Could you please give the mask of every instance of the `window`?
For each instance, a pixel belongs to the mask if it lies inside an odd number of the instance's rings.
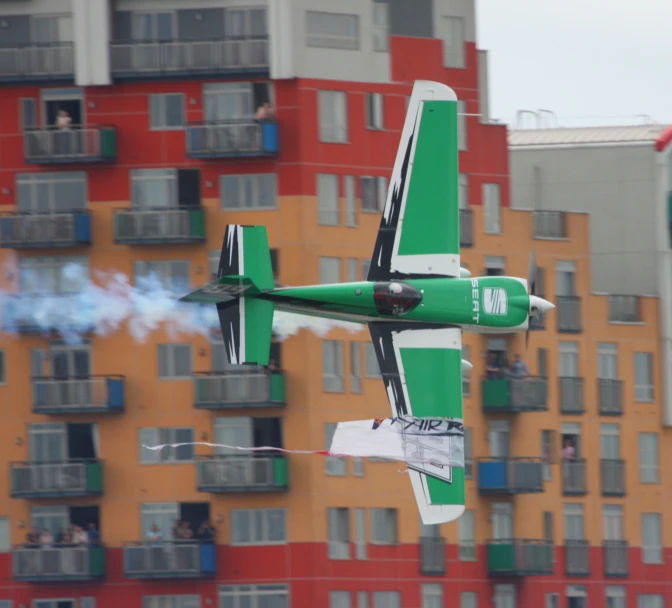
[[[318,113],[320,141],[327,143],[347,143],[348,137],[347,97],[345,92],[331,91],[319,91],[318,96]]]
[[[621,505],[603,505],[602,513],[603,527],[603,537],[605,541],[619,541],[623,540],[623,510]]]
[[[357,227],[356,204],[355,177],[350,175],[344,177],[344,186],[346,209],[346,225],[349,227]]]
[[[190,379],[192,375],[192,346],[189,344],[158,344],[159,379]]]
[[[559,297],[574,297],[576,294],[576,271],[575,264],[573,261],[561,260],[556,262],[556,295]]]
[[[201,608],[200,595],[164,595],[162,596],[143,596],[143,608]]]
[[[462,561],[472,561],[476,560],[475,526],[474,511],[467,509],[458,520],[458,543],[459,559]]]
[[[144,209],[158,208],[158,209],[176,206],[178,202],[177,171],[173,169],[143,169],[131,171],[131,178],[132,200],[133,207]]]
[[[399,592],[383,591],[373,592],[373,608],[401,608],[401,598]]]
[[[458,181],[459,188],[458,189],[458,200],[460,209],[468,209],[469,205],[469,197],[468,174],[459,174]]]
[[[564,516],[565,540],[573,541],[584,540],[584,522],[583,505],[579,504],[564,504]]]
[[[548,542],[552,546],[554,543],[554,526],[553,515],[554,515],[552,511],[544,511],[543,514],[544,540]]]
[[[350,510],[347,508],[327,508],[328,522],[328,535],[329,542],[328,551],[330,559],[350,559],[350,522],[349,518]]]
[[[606,603],[605,608],[626,608],[626,595],[625,588],[621,586],[607,586],[605,595]]]
[[[372,342],[365,343],[366,363],[366,378],[381,378],[381,372],[375,351],[374,346]]]
[[[170,444],[189,443],[194,443],[194,428],[140,428],[139,436],[140,464],[147,464],[190,462],[194,459],[194,445],[184,445],[177,447],[168,446],[160,450],[150,450],[148,447]]]
[[[503,257],[490,256],[486,256],[485,261],[485,270],[487,276],[504,276],[505,272],[505,261]]]
[[[31,608],[75,608],[75,600],[57,600],[45,599],[43,600],[33,600],[32,603]]]
[[[600,379],[618,379],[618,357],[617,344],[609,343],[600,343],[598,346],[598,374]]]
[[[387,52],[389,49],[389,9],[387,0],[376,0],[372,3],[373,9],[373,48],[374,52]]]
[[[89,283],[89,261],[88,256],[59,256],[55,257],[19,257],[19,281],[21,293],[26,294],[70,294],[82,292]]]
[[[266,584],[262,585],[228,586],[221,585],[219,588],[219,608],[264,608],[272,606],[274,608],[289,608],[289,589],[287,585],[281,584]]]
[[[359,15],[311,11],[306,11],[306,42],[309,47],[329,48],[347,50],[359,50]]]
[[[465,479],[473,479],[473,465],[472,442],[472,429],[468,427],[464,427],[464,471]]]
[[[222,210],[256,210],[277,208],[277,177],[275,173],[261,173],[259,174],[225,175],[220,175],[219,181],[220,191],[220,206]]]
[[[369,272],[371,260],[370,259],[366,259],[362,261],[362,272],[363,280],[369,280],[367,279]]]
[[[422,608],[443,608],[443,587],[439,584],[422,584]]]
[[[286,542],[286,508],[267,508],[265,509],[234,509],[230,511],[230,536],[232,545],[266,545]]]
[[[470,377],[471,371],[463,368],[462,373],[462,384],[463,396],[466,397],[470,396]],[[462,346],[462,359],[469,362],[470,360],[470,351],[468,346]]]
[[[558,593],[547,593],[545,597],[545,608],[560,608],[560,597]]]
[[[397,509],[393,508],[370,508],[371,518],[371,542],[374,544],[383,544],[385,545],[397,543]]]
[[[366,538],[366,529],[365,524],[366,512],[364,508],[355,508],[355,555],[356,559],[366,559],[367,555]]]
[[[371,212],[378,212],[384,209],[386,201],[388,187],[387,182],[387,178],[383,177],[376,177],[366,176],[361,178],[361,210]]]
[[[167,94],[151,94],[149,107],[150,119],[150,126],[151,130],[165,130],[182,129],[185,124],[184,97],[183,93],[169,93]]]
[[[478,597],[477,593],[473,592],[461,592],[460,597],[460,604],[459,608],[478,608]]]
[[[83,172],[64,172],[62,173],[39,173],[17,174],[16,179],[16,200],[17,210],[21,213],[65,213],[75,211],[84,211],[87,207],[87,174]]]
[[[339,225],[340,221],[339,205],[338,176],[331,174],[317,174],[318,219],[318,222],[323,225]]]
[[[8,553],[11,549],[11,532],[9,522],[9,517],[5,516],[0,516],[0,553]]]
[[[190,289],[190,265],[189,261],[183,260],[162,260],[158,261],[135,261],[133,264],[136,287],[144,291],[153,291],[161,289],[180,296]]]
[[[180,518],[180,507],[178,503],[174,502],[170,503],[145,503],[141,505],[141,522],[143,538],[145,541],[153,525],[157,526],[164,539],[170,538],[173,525],[174,526],[175,520]]]
[[[368,595],[368,593],[364,591],[365,592],[358,592],[357,596],[358,598],[358,603],[357,608],[369,608]]]
[[[661,523],[661,515],[654,513],[643,513],[641,517],[642,537],[642,563],[647,564],[659,564],[663,561],[661,541],[662,536]]]
[[[494,608],[516,608],[516,589],[514,585],[506,584],[496,584],[494,587]]]
[[[460,17],[447,17],[443,16],[441,24],[441,37],[443,41],[444,61],[444,67],[463,69],[466,67],[465,62],[465,20]]]
[[[323,340],[323,388],[324,392],[344,392],[343,353],[343,342],[331,340]]]
[[[663,595],[657,594],[642,594],[637,596],[637,608],[664,608],[664,604]]]
[[[176,38],[177,31],[175,14],[167,11],[157,12],[148,12],[134,11],[131,15],[131,35],[133,40],[152,42],[159,40],[171,40]]]
[[[356,258],[349,258],[347,268],[347,282],[357,282],[359,277],[358,278],[359,263]]]
[[[559,376],[562,378],[574,378],[578,377],[578,343],[573,341],[560,341],[559,346]]]
[[[361,362],[360,357],[361,349],[360,342],[354,341],[350,343],[350,390],[354,393],[361,393]]]
[[[324,284],[339,283],[341,282],[341,262],[340,258],[332,257],[320,257],[320,283]]]
[[[458,109],[457,107],[458,114],[457,119],[458,141],[458,151],[466,151],[468,147],[467,140],[467,109],[465,100],[458,100]]]
[[[483,193],[485,220],[485,234],[497,234],[501,233],[500,204],[500,184],[486,183],[483,186]]]
[[[639,352],[635,354],[635,397],[637,402],[653,402],[654,398],[653,365],[653,357],[652,353]]]
[[[330,599],[329,608],[351,608],[351,593],[347,591],[330,591]]]
[[[345,458],[341,458],[330,456],[326,456],[326,474],[332,476],[346,476],[347,472],[347,462]],[[327,423],[325,426],[325,449],[329,451],[335,431],[337,425],[333,423]]]
[[[618,424],[600,424],[600,458],[604,460],[620,460],[620,428]]]
[[[366,123],[367,129],[376,130],[381,130],[384,128],[383,109],[383,98],[382,94],[376,93],[368,93],[365,95],[366,109]]]
[[[659,459],[658,436],[656,433],[639,433],[639,470],[641,483],[660,483],[659,470]]]

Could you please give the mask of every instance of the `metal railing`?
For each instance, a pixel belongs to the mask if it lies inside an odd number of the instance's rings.
[[[113,41],[111,45],[111,72],[116,75],[122,73],[142,75],[148,73],[211,72],[248,69],[257,70],[268,68],[269,64],[268,37],[263,37],[189,41]]]
[[[262,129],[263,123],[250,119],[192,123],[188,125],[186,135],[187,155],[202,156],[212,156],[225,155],[229,156],[273,153],[274,151],[266,151]],[[269,124],[277,126],[276,121],[265,121]]]
[[[81,160],[113,160],[116,156],[116,143],[112,140],[108,146],[103,143],[103,134],[107,131],[115,131],[117,127],[106,125],[84,127],[74,127],[70,129],[62,129],[54,127],[33,127],[24,129],[24,155],[27,162],[52,161],[56,160],[74,162]]]
[[[474,242],[473,215],[472,209],[460,209],[459,214],[460,245],[462,247],[468,247],[473,246]]]
[[[62,462],[10,462],[12,484],[11,485],[11,492],[13,496],[18,497],[25,495],[62,493],[67,494],[85,494],[89,492],[88,474],[88,464],[101,462],[94,459],[75,459]]]
[[[553,574],[554,547],[552,542],[546,540],[528,539],[492,539],[486,541],[488,558],[488,571],[492,574],[515,575]]]
[[[586,576],[590,575],[590,548],[589,541],[585,540],[565,540],[565,572],[567,576]]]
[[[557,331],[562,332],[577,333],[582,331],[581,312],[581,298],[577,296],[556,296],[557,323]]]
[[[83,579],[98,576],[103,572],[93,572],[91,566],[91,546],[61,546],[57,544],[49,547],[37,547],[26,545],[14,547],[12,551],[13,571],[14,577],[19,580],[28,579],[78,578]],[[99,546],[92,550],[100,550]]]
[[[558,377],[558,383],[560,402],[560,412],[563,414],[584,414],[584,402],[583,377]]]
[[[177,576],[197,576],[202,574],[201,551],[202,543],[185,541],[168,542],[160,541],[150,541],[141,543],[135,543],[124,547],[124,572],[126,576],[134,577]]]
[[[534,221],[533,235],[535,238],[556,239],[562,239],[567,237],[566,224],[566,216],[564,212],[558,211],[534,211],[533,215]]]
[[[194,378],[195,400],[195,406],[202,408],[231,407],[237,405],[271,404],[273,397],[271,393],[271,373],[264,370],[245,372],[220,372],[196,373]]]
[[[90,215],[89,210],[74,210],[67,212],[32,213],[20,213],[3,216],[0,220],[2,229],[1,236],[3,247],[22,246],[40,246],[44,244],[51,246],[61,246],[74,244],[79,240],[76,227],[76,217],[85,215],[89,219]]]
[[[623,415],[623,381],[619,379],[603,379],[598,379],[599,409],[599,415]]]
[[[509,457],[505,458],[489,457],[489,458],[478,458],[478,486],[480,492],[485,493],[505,492],[512,493],[529,493],[542,492],[544,488],[543,479],[543,461],[539,458]]]
[[[612,577],[627,577],[629,573],[629,566],[628,551],[629,547],[627,541],[619,540],[613,541],[604,541],[603,547],[604,569],[605,576]]]
[[[601,459],[600,462],[601,475],[602,495],[607,496],[621,496],[625,495],[625,460],[619,459]]]
[[[519,378],[511,377],[503,371],[499,378],[483,378],[482,383],[482,403],[484,411],[492,412],[503,411],[543,411],[547,410],[548,384],[547,378],[542,376]]]
[[[61,42],[60,43],[7,46],[0,47],[0,79],[40,77],[66,77],[74,75],[74,61],[73,42]]]
[[[561,462],[563,494],[567,496],[576,496],[585,495],[587,491],[586,468],[586,463],[585,459],[573,459],[571,460],[564,460]]]
[[[285,460],[285,455],[236,456],[232,455],[198,456],[197,465],[197,486],[200,490],[213,491],[224,488],[229,488],[233,490],[240,488],[244,489],[286,487],[285,480],[279,481],[276,476],[275,464],[277,460]]]
[[[444,575],[446,571],[446,545],[445,538],[441,537],[427,537],[421,536],[419,540],[420,554],[420,573],[426,575]]]
[[[114,238],[116,243],[123,244],[127,242],[152,241],[160,242],[171,241],[202,241],[205,237],[204,228],[199,220],[203,218],[203,209],[199,207],[172,207],[143,209],[126,208],[114,210]]]
[[[90,376],[82,378],[72,377],[68,378],[36,377],[32,379],[33,391],[33,410],[37,413],[49,413],[55,411],[80,410],[84,409],[92,411],[98,410],[105,411],[110,407],[110,401],[109,380],[123,380],[123,376]]]

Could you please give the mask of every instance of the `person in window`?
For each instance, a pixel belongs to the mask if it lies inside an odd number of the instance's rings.
[[[522,359],[520,353],[515,353],[514,361],[511,366],[509,372],[512,378],[517,379],[522,379],[531,376],[529,369],[526,364]]]
[[[39,546],[40,542],[40,535],[39,531],[36,527],[32,527],[30,531],[28,532],[26,540],[27,541],[27,545],[32,546]]]
[[[163,540],[162,534],[157,524],[152,524],[147,534],[147,539],[154,542],[156,544]]]
[[[173,526],[171,530],[173,540],[175,541],[180,539],[181,537],[182,522],[178,519],[176,519]]]
[[[56,127],[61,130],[70,130],[71,124],[72,124],[72,120],[67,111],[63,110],[59,110],[56,120]]]
[[[100,534],[96,527],[95,523],[92,522],[88,524],[88,537],[90,544],[95,545],[100,544]]]
[[[271,120],[275,117],[275,111],[269,102],[265,102],[260,106],[258,107],[255,116],[255,120],[261,122]]]
[[[502,372],[497,354],[496,352],[490,351],[487,356],[485,372],[486,370],[486,379],[491,380],[500,379],[502,375]]]
[[[73,541],[76,545],[83,545],[88,544],[89,540],[88,533],[80,526],[74,526]]]
[[[198,538],[206,543],[210,543],[214,542],[215,530],[211,523],[207,520],[204,520],[200,526],[198,530]]]
[[[562,452],[562,458],[566,461],[573,460],[575,456],[576,451],[571,438],[567,436],[564,440],[564,446]]]
[[[180,529],[180,538],[185,541],[191,540],[194,535],[189,522],[184,520]]]
[[[45,528],[42,532],[40,536],[40,544],[42,548],[51,548],[54,543],[54,538],[50,531]]]

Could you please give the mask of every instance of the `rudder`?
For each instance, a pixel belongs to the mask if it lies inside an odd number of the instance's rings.
[[[234,301],[217,304],[219,319],[228,359],[231,364],[245,364],[268,365],[272,335],[274,308],[273,302],[254,298],[243,297]]]
[[[227,225],[218,268],[217,279],[224,277],[248,277],[258,290],[263,291],[274,287],[273,273],[267,235],[266,226],[248,226],[231,224]]]

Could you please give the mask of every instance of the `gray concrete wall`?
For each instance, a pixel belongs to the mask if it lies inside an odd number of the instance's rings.
[[[619,146],[531,149],[510,148],[511,184],[512,192],[511,202],[512,208],[586,212],[590,214],[591,251],[593,260],[591,274],[593,292],[634,295],[659,295],[656,248],[657,205],[655,148],[650,144],[645,146]],[[628,281],[622,280],[625,273]]]

